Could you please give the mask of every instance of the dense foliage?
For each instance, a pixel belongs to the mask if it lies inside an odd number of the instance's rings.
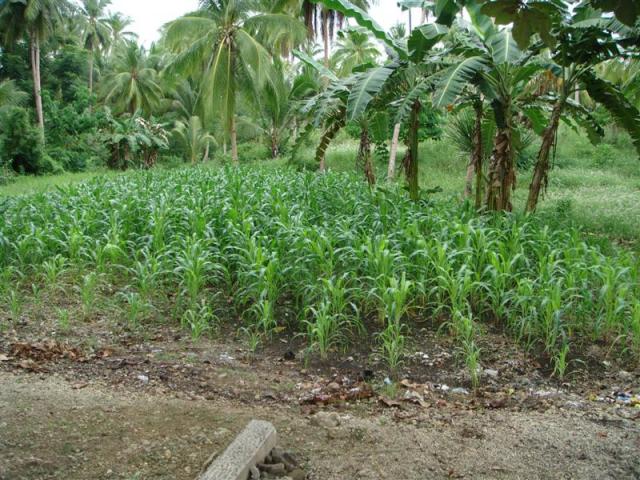
[[[379,347],[393,369],[400,362],[406,336],[416,323],[431,318],[459,340],[461,352],[474,380],[480,355],[477,341],[487,322],[498,324],[530,350],[548,356],[557,375],[563,376],[568,360],[594,339],[601,339],[620,355],[640,356],[640,266],[636,257],[625,253],[604,254],[597,246],[588,244],[576,231],[554,231],[534,220],[500,216],[478,217],[472,209],[446,202],[411,202],[398,189],[371,191],[352,174],[319,175],[282,170],[240,169],[213,170],[201,168],[137,174],[65,187],[54,193],[5,199],[1,208],[5,223],[0,241],[4,279],[7,284],[41,276],[53,285],[63,278],[77,283],[80,290],[113,283],[135,303],[172,309],[197,336],[214,326],[217,318],[228,319],[236,329],[242,328],[257,341],[285,326],[305,333],[309,348],[325,356],[335,347],[354,341],[367,331],[377,334]]]

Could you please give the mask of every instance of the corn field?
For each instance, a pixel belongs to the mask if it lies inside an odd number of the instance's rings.
[[[574,231],[550,229],[534,219],[511,216],[483,216],[456,202],[431,200],[412,203],[402,190],[391,187],[372,190],[352,174],[319,174],[267,169],[199,169],[133,173],[113,179],[99,178],[86,183],[67,186],[50,193],[4,199],[1,204],[0,257],[3,302],[7,311],[19,313],[21,288],[34,282],[53,288],[69,282],[81,300],[84,312],[90,316],[99,284],[109,281],[118,288],[133,323],[169,297],[174,318],[197,337],[227,322],[246,335],[252,349],[283,328],[304,334],[310,351],[323,358],[369,334],[393,371],[401,362],[413,327],[428,321],[455,338],[474,384],[482,357],[478,341],[486,324],[499,325],[530,351],[545,355],[557,376],[563,377],[570,357],[577,357],[590,342],[604,343],[623,358],[640,358],[640,268],[636,256],[623,250],[609,255]]]

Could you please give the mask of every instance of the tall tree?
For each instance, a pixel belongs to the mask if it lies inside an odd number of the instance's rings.
[[[178,72],[199,80],[201,101],[204,106],[205,117],[219,115],[230,140],[233,162],[238,164],[236,102],[237,90],[242,78],[249,78],[257,89],[266,84],[272,73],[272,59],[270,53],[259,39],[277,36],[278,31],[293,31],[301,27],[296,19],[281,13],[255,11],[255,2],[243,0],[207,0],[201,2],[202,9],[169,23],[166,28],[166,43],[175,55],[168,70]]]
[[[133,22],[131,18],[127,17],[120,13],[116,12],[109,15],[107,19],[108,24],[111,30],[111,38],[109,44],[109,52],[121,45],[126,41],[131,41],[137,39],[137,34],[131,31],[127,30]]]
[[[334,37],[335,32],[341,29],[344,23],[344,15],[341,11],[327,7],[316,0],[302,0],[302,14],[304,18],[304,22],[309,32],[309,37],[315,39],[321,36],[323,46],[325,66],[329,66],[330,58],[330,44]],[[351,4],[365,11],[368,10],[372,2],[368,0],[353,0]]]
[[[111,27],[109,19],[106,15],[105,9],[111,4],[111,0],[82,0],[82,13],[84,21],[83,32],[84,47],[89,53],[89,92],[93,93],[94,77],[94,68],[95,58],[98,51],[107,47],[111,38]]]
[[[360,65],[368,63],[375,63],[380,54],[379,50],[375,44],[371,39],[368,31],[359,27],[355,27],[339,32],[336,48],[331,60],[335,70],[339,76],[345,76],[351,74],[354,68]]]
[[[133,114],[140,109],[148,118],[158,106],[162,97],[162,90],[158,82],[158,73],[153,67],[149,66],[149,58],[145,49],[130,40],[118,54],[112,71],[104,80],[104,101],[113,103],[117,112]]]
[[[42,87],[40,67],[41,46],[53,33],[62,16],[62,12],[70,6],[66,0],[6,0],[0,7],[0,33],[3,45],[9,48],[27,35],[30,45],[30,58],[33,81],[36,115],[41,134],[44,141],[44,116],[41,91]]]

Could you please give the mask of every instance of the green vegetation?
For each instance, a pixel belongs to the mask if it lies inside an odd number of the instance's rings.
[[[62,333],[110,308],[119,309],[124,327],[137,332],[162,316],[185,329],[194,341],[230,327],[242,334],[252,352],[285,328],[306,338],[308,354],[324,358],[366,337],[396,374],[418,325],[428,323],[455,338],[472,386],[478,386],[483,333],[489,324],[499,326],[532,353],[546,358],[552,372],[560,378],[589,343],[604,343],[621,358],[640,358],[640,311],[638,250],[640,234],[640,123],[639,12],[633,0],[539,1],[502,0],[400,1],[400,7],[422,8],[424,21],[384,31],[369,14],[366,0],[201,0],[198,9],[164,25],[158,42],[146,49],[128,29],[130,20],[110,10],[110,0],[13,0],[0,3],[0,296],[12,322],[46,297],[69,292],[78,307],[58,304],[55,319]]]
[[[417,322],[434,319],[456,338],[475,384],[480,353],[476,342],[486,321],[497,322],[531,351],[547,354],[559,375],[565,374],[568,351],[579,352],[584,344],[598,338],[620,355],[639,355],[637,315],[640,266],[635,256],[620,250],[606,253],[571,229],[552,230],[534,218],[477,216],[471,207],[440,200],[410,201],[398,188],[371,190],[350,173],[320,175],[283,170],[253,169],[184,169],[96,179],[43,194],[7,198],[3,203],[3,267],[6,281],[38,285],[40,278],[74,283],[85,317],[90,317],[98,304],[99,284],[115,284],[126,300],[127,322],[134,326],[156,305],[172,310],[195,339],[237,316],[242,320],[232,326],[268,338],[282,326],[306,334],[310,348],[324,357],[337,347],[349,344],[368,332],[376,334],[380,349],[393,370],[401,362],[406,337]],[[20,314],[19,293],[12,289],[4,299],[13,315]],[[167,292],[180,293],[166,306]],[[61,326],[69,324],[61,314]]]

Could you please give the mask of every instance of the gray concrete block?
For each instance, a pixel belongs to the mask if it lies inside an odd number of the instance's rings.
[[[199,480],[247,480],[250,475],[251,468],[264,461],[266,457],[277,444],[277,434],[274,426],[270,422],[252,420],[248,425],[235,439],[224,452],[213,461],[204,474],[200,475]]]

